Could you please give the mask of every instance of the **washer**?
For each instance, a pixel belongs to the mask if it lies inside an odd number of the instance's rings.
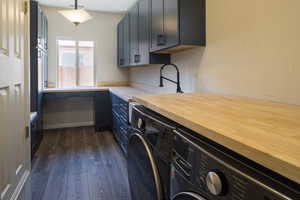
[[[169,200],[170,188],[170,175],[172,140],[173,131],[175,127],[174,123],[170,121],[158,114],[145,108],[145,107],[135,105],[132,110],[130,135],[127,155],[128,169],[128,174],[131,192],[132,200]]]
[[[175,130],[173,138],[173,152],[171,172],[171,199],[175,200],[300,200],[299,185],[266,169],[251,161],[201,136],[186,129]]]

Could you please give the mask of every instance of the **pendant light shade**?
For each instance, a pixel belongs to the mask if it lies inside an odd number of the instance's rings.
[[[77,26],[78,25],[87,21],[93,18],[91,16],[89,13],[82,9],[78,9],[78,4],[77,0],[75,0],[75,9],[73,10],[63,10],[58,12],[61,14],[70,21]]]

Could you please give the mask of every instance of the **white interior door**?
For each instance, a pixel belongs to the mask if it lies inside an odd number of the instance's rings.
[[[29,173],[27,162],[29,157],[26,150],[27,143],[26,130],[25,131],[26,121],[25,114],[26,108],[25,103],[24,68],[24,40],[25,30],[24,21],[25,17],[24,12],[24,0],[0,0],[0,196],[0,200],[14,199],[22,188],[23,184],[27,178]]]

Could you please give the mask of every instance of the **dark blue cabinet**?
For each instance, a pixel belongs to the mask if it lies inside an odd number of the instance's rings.
[[[119,66],[123,66],[125,62],[124,51],[124,24],[123,19],[118,25],[117,31],[118,33],[118,64]]]
[[[128,138],[129,118],[129,103],[116,95],[112,93],[111,94],[112,110],[113,132],[117,141],[122,149],[125,153],[127,152]]]
[[[153,64],[170,64],[170,55],[166,54],[150,53],[150,4],[150,0],[140,0],[130,8],[128,13],[121,21],[118,26],[118,62],[121,67],[139,66]]]
[[[151,18],[150,32],[151,40],[150,38],[151,44],[150,51],[158,53],[171,53],[200,46],[206,46],[206,9],[205,0],[151,0],[151,8],[150,6]]]
[[[38,118],[36,118],[32,120],[30,125],[31,137],[31,154],[33,159],[34,154],[37,150],[41,141],[42,137],[42,134],[40,134],[39,129],[39,122]]]
[[[121,67],[128,66],[130,62],[130,30],[129,15],[126,15],[121,21],[118,25],[118,65]]]
[[[139,7],[139,3],[136,3],[129,11],[130,29],[130,65],[135,65],[140,62],[140,55],[141,57],[139,50],[139,38],[138,27]]]
[[[109,91],[100,91],[94,93],[94,101],[95,127],[96,131],[110,130],[111,129],[112,119],[112,109],[111,102],[109,96]]]
[[[43,120],[42,116],[43,112],[43,94],[42,92],[43,88],[48,86],[48,21],[37,1],[30,1],[30,112],[37,112],[37,119],[30,125],[32,126],[31,133],[31,147],[33,154],[37,149],[42,139],[43,135]]]

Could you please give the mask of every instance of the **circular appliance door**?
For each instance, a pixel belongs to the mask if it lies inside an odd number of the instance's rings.
[[[206,200],[206,199],[195,193],[189,192],[184,192],[180,193],[174,196],[172,200]]]
[[[128,167],[128,174],[132,199],[133,200],[162,200],[162,187],[158,171],[157,166],[154,159],[152,151],[146,140],[138,133],[133,133],[130,137],[129,141],[127,157]]]

